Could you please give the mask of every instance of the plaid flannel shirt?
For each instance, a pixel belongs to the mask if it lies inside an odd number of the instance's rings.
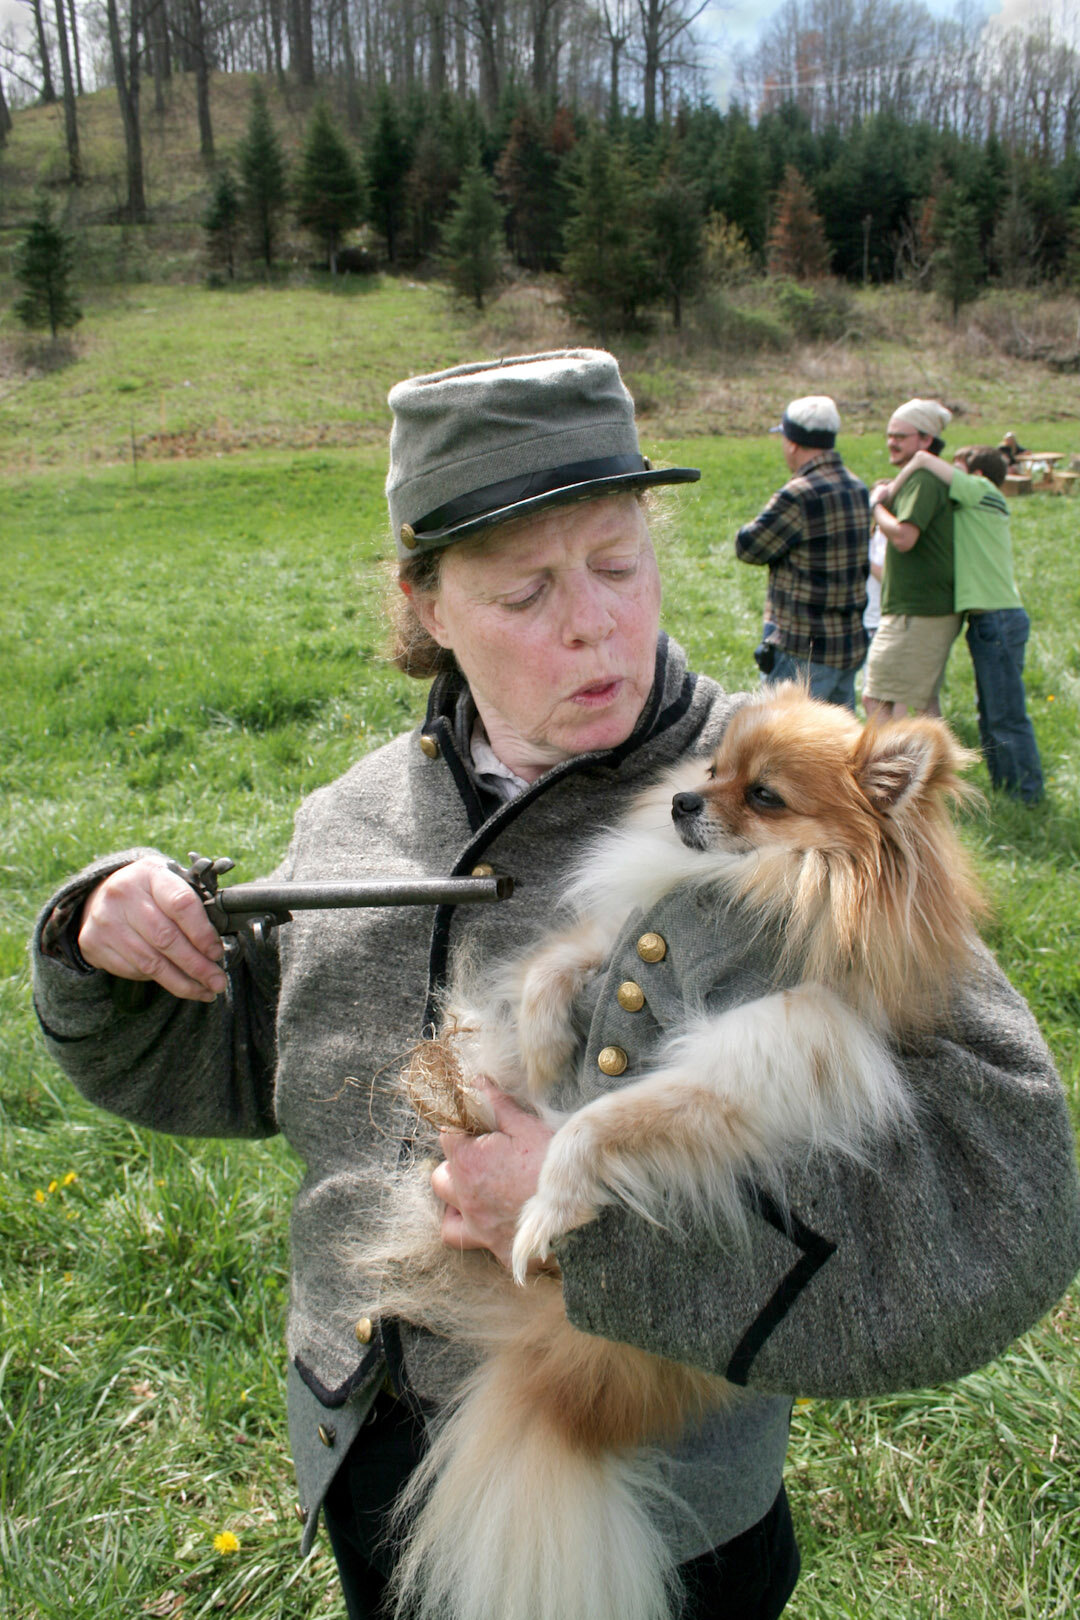
[[[772,627],[767,638],[794,657],[845,670],[860,667],[869,643],[862,616],[866,605],[870,522],[867,487],[845,468],[837,452],[829,449],[812,458],[774,495],[759,515],[739,530],[735,542],[737,557],[744,562],[769,566],[764,619]]]

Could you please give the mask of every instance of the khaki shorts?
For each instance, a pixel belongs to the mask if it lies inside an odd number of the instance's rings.
[[[925,711],[939,690],[951,647],[961,627],[962,616],[956,614],[928,617],[901,615],[883,616],[870,647],[863,680],[862,695],[884,703],[904,703],[911,711]]]

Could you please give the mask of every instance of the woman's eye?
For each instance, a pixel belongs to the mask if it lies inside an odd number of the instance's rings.
[[[539,600],[543,590],[543,586],[538,586],[525,595],[504,600],[502,605],[511,611],[515,611],[527,608]]]
[[[596,569],[598,573],[607,578],[616,580],[631,577],[636,573],[638,565],[638,557],[624,559],[613,559],[599,564]]]
[[[784,799],[772,789],[763,783],[754,783],[746,791],[746,801],[755,808],[764,809],[780,809],[787,808]]]

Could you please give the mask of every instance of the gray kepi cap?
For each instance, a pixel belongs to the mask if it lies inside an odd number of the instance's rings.
[[[448,544],[489,527],[566,502],[659,484],[693,482],[701,476],[697,468],[656,468],[640,453],[632,400],[612,355],[600,350],[573,349],[471,364],[402,381],[389,392],[389,403],[394,415],[386,492],[399,560]]]

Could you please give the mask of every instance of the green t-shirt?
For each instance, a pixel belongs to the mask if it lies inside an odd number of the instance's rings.
[[[912,523],[919,529],[919,537],[910,551],[902,552],[890,545],[887,551],[883,580],[881,609],[884,615],[941,616],[954,613],[954,535],[953,512],[946,486],[929,472],[921,470],[912,475],[899,491],[894,514],[900,521]]]
[[[955,611],[989,611],[1022,606],[1014,577],[1009,513],[1004,496],[987,478],[955,470],[948,497],[954,507],[955,551]]]

